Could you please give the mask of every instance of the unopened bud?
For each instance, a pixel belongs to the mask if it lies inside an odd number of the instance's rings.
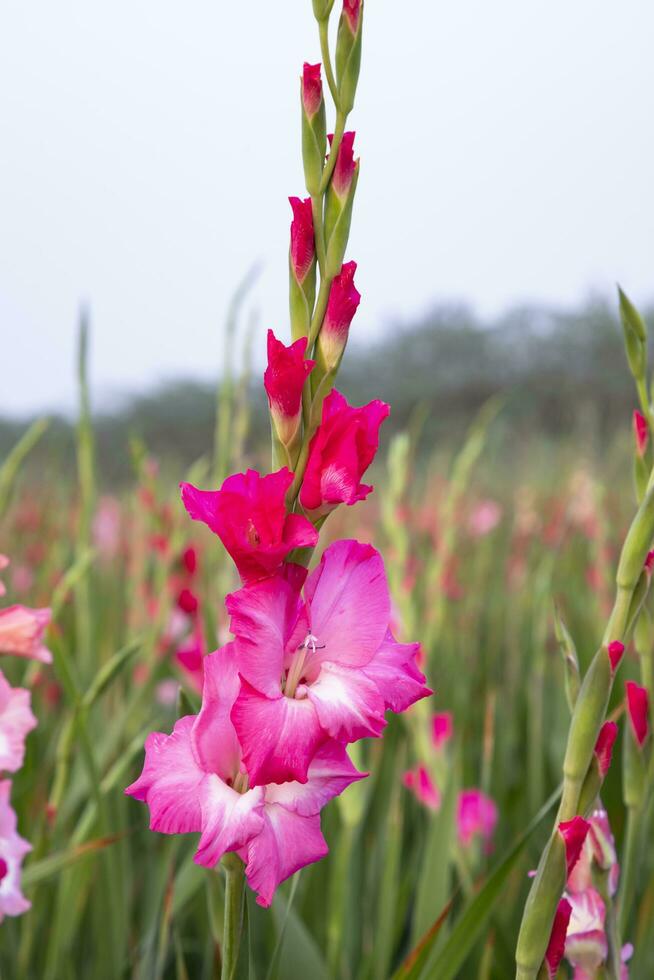
[[[570,903],[566,898],[562,898],[559,902],[556,912],[548,946],[545,955],[545,964],[550,980],[554,980],[556,976],[565,951],[565,941],[572,911]]]
[[[315,296],[316,267],[315,262],[315,245],[311,198],[302,200],[292,196],[289,200],[293,211],[293,218],[290,229],[289,272],[289,301],[292,337],[296,339],[308,334]]]
[[[315,197],[319,192],[326,152],[326,121],[325,108],[320,71],[320,64],[312,65],[304,63],[301,84],[302,127],[302,151],[305,181],[308,192]]]
[[[267,343],[268,363],[264,376],[264,385],[268,398],[271,416],[276,435],[283,446],[289,447],[293,444],[299,431],[301,419],[302,393],[305,381],[314,366],[315,362],[304,358],[308,338],[302,337],[288,347],[276,339],[272,330],[268,330]]]
[[[347,343],[350,325],[360,302],[361,297],[354,283],[354,274],[357,267],[355,261],[343,264],[340,274],[333,278],[325,315],[318,339],[317,354],[318,371],[320,376],[337,370]]]
[[[343,0],[343,6],[338,28],[335,60],[340,112],[346,115],[350,112],[353,106],[359,76],[361,56],[363,7],[363,0]]]
[[[353,204],[359,172],[359,161],[354,159],[354,141],[355,133],[348,131],[343,134],[338,150],[338,154],[326,196],[325,213],[325,238],[327,250],[327,275],[333,277],[339,273],[343,260],[349,236]],[[333,137],[330,133],[329,140],[333,142]]]
[[[628,714],[632,732],[638,746],[642,749],[649,734],[649,702],[647,689],[629,680],[626,685],[627,703]]]

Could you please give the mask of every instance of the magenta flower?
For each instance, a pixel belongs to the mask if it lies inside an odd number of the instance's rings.
[[[47,608],[33,609],[20,605],[13,605],[0,610],[0,653],[9,654],[36,660],[46,663],[52,663],[52,655],[42,642],[42,638],[51,618],[51,611]]]
[[[290,252],[291,264],[296,278],[299,283],[303,282],[310,270],[315,257],[315,246],[312,211],[311,198],[309,197],[303,200],[297,197],[290,197],[289,201],[293,211],[293,218],[290,228]]]
[[[436,749],[440,749],[453,737],[453,721],[452,712],[448,711],[434,714],[432,718],[431,729],[431,737],[432,743]]]
[[[347,743],[367,736],[379,736],[386,724],[384,713],[387,709],[399,712],[431,693],[415,663],[419,644],[397,644],[389,629],[390,600],[382,558],[374,548],[348,539],[331,544],[306,582],[303,601],[300,594],[302,571],[296,567],[296,581],[278,576],[247,587],[226,598],[242,685],[231,714],[243,751],[243,760],[253,786],[293,779],[305,783],[312,758],[328,737]]]
[[[622,659],[625,649],[624,644],[620,641],[611,641],[607,647],[607,651],[609,658],[612,672],[615,673]]]
[[[37,722],[30,708],[31,695],[29,691],[21,688],[12,688],[0,670],[0,771],[15,772],[22,767],[24,756],[26,735],[36,726]]]
[[[293,473],[285,468],[264,477],[254,470],[228,477],[219,491],[202,491],[187,483],[181,483],[182,501],[191,518],[203,522],[218,535],[235,563],[243,581],[248,582],[273,574],[290,551],[299,547],[314,547],[318,538],[317,532],[306,518],[297,514],[286,514],[285,495],[293,480]]]
[[[196,863],[212,868],[227,851],[236,851],[246,864],[246,875],[260,905],[269,906],[277,886],[298,869],[326,855],[327,847],[320,829],[319,809],[354,781],[364,777],[352,765],[343,746],[327,740],[313,758],[304,783],[251,787],[243,770],[240,746],[229,715],[239,692],[239,679],[233,644],[229,644],[205,658],[203,698],[199,715],[182,717],[170,736],[152,732],[145,744],[146,759],[141,777],[124,791],[149,805],[151,829],[169,834],[196,832],[201,834],[195,857]]]
[[[432,779],[427,769],[424,765],[418,765],[413,769],[409,770],[404,773],[402,779],[403,785],[413,793],[418,800],[429,809],[435,811],[439,811],[442,801],[441,794],[437,786]]]
[[[582,816],[575,816],[570,820],[559,823],[558,830],[563,840],[565,848],[567,869],[568,878],[579,859],[590,825]]]
[[[626,685],[628,715],[633,735],[639,747],[642,748],[649,734],[649,702],[647,689],[629,680]]]
[[[566,898],[561,898],[556,911],[550,939],[545,956],[545,963],[550,979],[554,980],[558,972],[559,967],[564,954],[566,935],[572,911],[572,906]]]
[[[594,753],[597,760],[600,775],[603,779],[607,774],[611,763],[613,747],[618,733],[618,724],[612,721],[607,721],[602,726],[595,746]]]
[[[357,165],[354,159],[354,147],[355,131],[348,131],[343,133],[332,177],[331,186],[340,200],[344,201],[350,190]],[[330,145],[333,141],[333,134],[328,134]]]
[[[267,337],[268,364],[264,374],[264,384],[275,429],[282,444],[289,445],[297,433],[300,425],[302,392],[305,381],[316,363],[304,357],[308,338],[303,337],[287,347],[275,338],[273,331],[269,329]]]
[[[321,76],[321,67],[320,63],[312,65],[305,62],[303,66],[301,93],[302,101],[304,109],[308,118],[312,119],[320,107],[323,98]]]
[[[300,502],[306,511],[322,514],[328,513],[341,502],[350,505],[366,498],[373,488],[359,482],[377,452],[380,426],[389,413],[389,406],[377,399],[362,407],[354,407],[349,405],[343,395],[333,389],[324,401],[321,423],[311,441],[308,461],[300,494]]]
[[[16,832],[17,821],[15,813],[9,801],[11,786],[11,780],[1,780],[0,785],[0,923],[5,916],[18,916],[30,908],[31,904],[22,894],[20,881],[22,860],[31,849],[31,845]]]
[[[459,841],[465,847],[469,846],[476,835],[480,835],[484,841],[487,847],[490,845],[498,819],[498,811],[495,802],[479,789],[468,789],[460,792],[457,804],[457,828]]]
[[[335,277],[332,283],[325,315],[319,336],[318,348],[327,370],[333,370],[339,363],[348,340],[349,328],[360,302],[361,297],[354,284],[354,274],[357,267],[356,262],[352,261],[343,264],[340,274]]]
[[[643,457],[645,453],[647,445],[649,432],[647,422],[644,416],[638,410],[634,410],[633,415],[633,425],[636,447],[636,451],[639,457]]]

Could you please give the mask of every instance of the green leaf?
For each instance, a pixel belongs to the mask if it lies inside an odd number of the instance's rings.
[[[423,936],[446,902],[450,891],[452,845],[455,833],[456,802],[458,793],[458,781],[452,768],[447,784],[441,808],[431,819],[417,892],[412,934],[414,944]]]

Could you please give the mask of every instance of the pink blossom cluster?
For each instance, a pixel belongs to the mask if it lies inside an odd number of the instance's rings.
[[[225,599],[232,639],[203,659],[202,703],[198,714],[180,718],[171,734],[152,733],[146,741],[143,773],[125,792],[149,805],[151,829],[165,833],[200,833],[195,861],[212,868],[226,852],[236,852],[245,864],[245,873],[260,905],[268,907],[280,882],[328,851],[320,826],[320,809],[364,774],[354,769],[345,749],[350,742],[382,735],[388,710],[400,712],[431,693],[416,662],[420,644],[398,642],[393,632],[391,600],[382,557],[371,545],[342,539],[328,547],[311,573],[306,568],[318,543],[320,527],[335,508],[364,500],[374,488],[362,481],[378,450],[379,430],[390,409],[381,400],[354,407],[332,385],[361,296],[354,285],[355,262],[344,262],[330,281],[321,326],[313,344],[305,334],[287,346],[268,331],[265,381],[277,456],[289,464],[265,476],[253,469],[229,476],[218,490],[204,490],[183,482],[182,501],[191,518],[204,524],[219,537],[241,576],[242,587]],[[293,198],[289,256],[292,280],[305,298],[311,294],[316,258],[311,198]],[[334,165],[333,193],[344,201],[351,192],[357,165],[353,156],[354,133],[344,133]],[[303,105],[308,117],[315,115],[322,99],[319,66],[304,66]],[[348,23],[358,23],[358,3],[347,5]],[[334,214],[341,214],[343,203],[334,203]]]
[[[614,840],[606,811],[597,807],[587,820],[578,816],[558,827],[565,844],[568,868],[566,891],[558,906],[546,959],[546,964],[550,977],[554,978],[564,957],[572,967],[575,980],[590,980],[598,975],[609,954],[606,920],[607,910],[605,901],[595,885],[593,871],[606,875],[608,897],[612,899],[618,889],[619,869]],[[627,963],[632,953],[632,946],[628,944],[622,948],[621,980],[629,980]]]
[[[436,812],[441,808],[442,798],[439,782],[451,768],[445,756],[446,746],[453,736],[453,721],[451,712],[442,712],[432,716],[430,727],[430,740],[433,751],[429,763],[421,762],[403,774],[403,783],[425,807]],[[460,791],[457,798],[456,818],[458,843],[465,848],[471,847],[475,839],[480,839],[487,851],[492,847],[492,840],[498,819],[498,811],[495,802],[479,788],[468,788]]]
[[[6,915],[17,916],[30,909],[30,903],[21,892],[21,867],[23,858],[32,848],[17,832],[17,818],[10,802],[12,781],[3,777],[0,781],[0,922]],[[23,766],[26,735],[38,724],[31,710],[31,696],[28,690],[11,686],[0,669],[0,773],[15,773]],[[0,653],[37,660],[46,663],[51,662],[52,656],[43,643],[43,633],[50,620],[50,609],[32,609],[18,604],[0,609]],[[0,554],[0,571],[8,565],[8,559]],[[5,587],[0,580],[0,595],[5,595]]]

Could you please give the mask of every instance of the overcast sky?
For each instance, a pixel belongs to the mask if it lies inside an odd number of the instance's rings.
[[[21,413],[73,404],[75,314],[82,299],[92,307],[92,378],[97,402],[178,375],[213,378],[220,367],[222,322],[233,288],[255,259],[264,264],[253,298],[264,326],[287,335],[288,194],[303,194],[299,139],[298,78],[303,60],[320,60],[310,0],[220,2],[216,0],[117,0],[102,4],[79,0],[7,2],[0,7],[0,320],[2,339],[0,410]],[[467,299],[483,314],[493,315],[515,301],[534,300],[571,304],[618,281],[641,303],[654,295],[654,70],[653,66],[654,4],[649,0],[415,0],[367,0],[361,87],[352,119],[362,168],[348,257],[360,263],[356,282],[364,297],[353,329],[366,338],[447,299]]]

